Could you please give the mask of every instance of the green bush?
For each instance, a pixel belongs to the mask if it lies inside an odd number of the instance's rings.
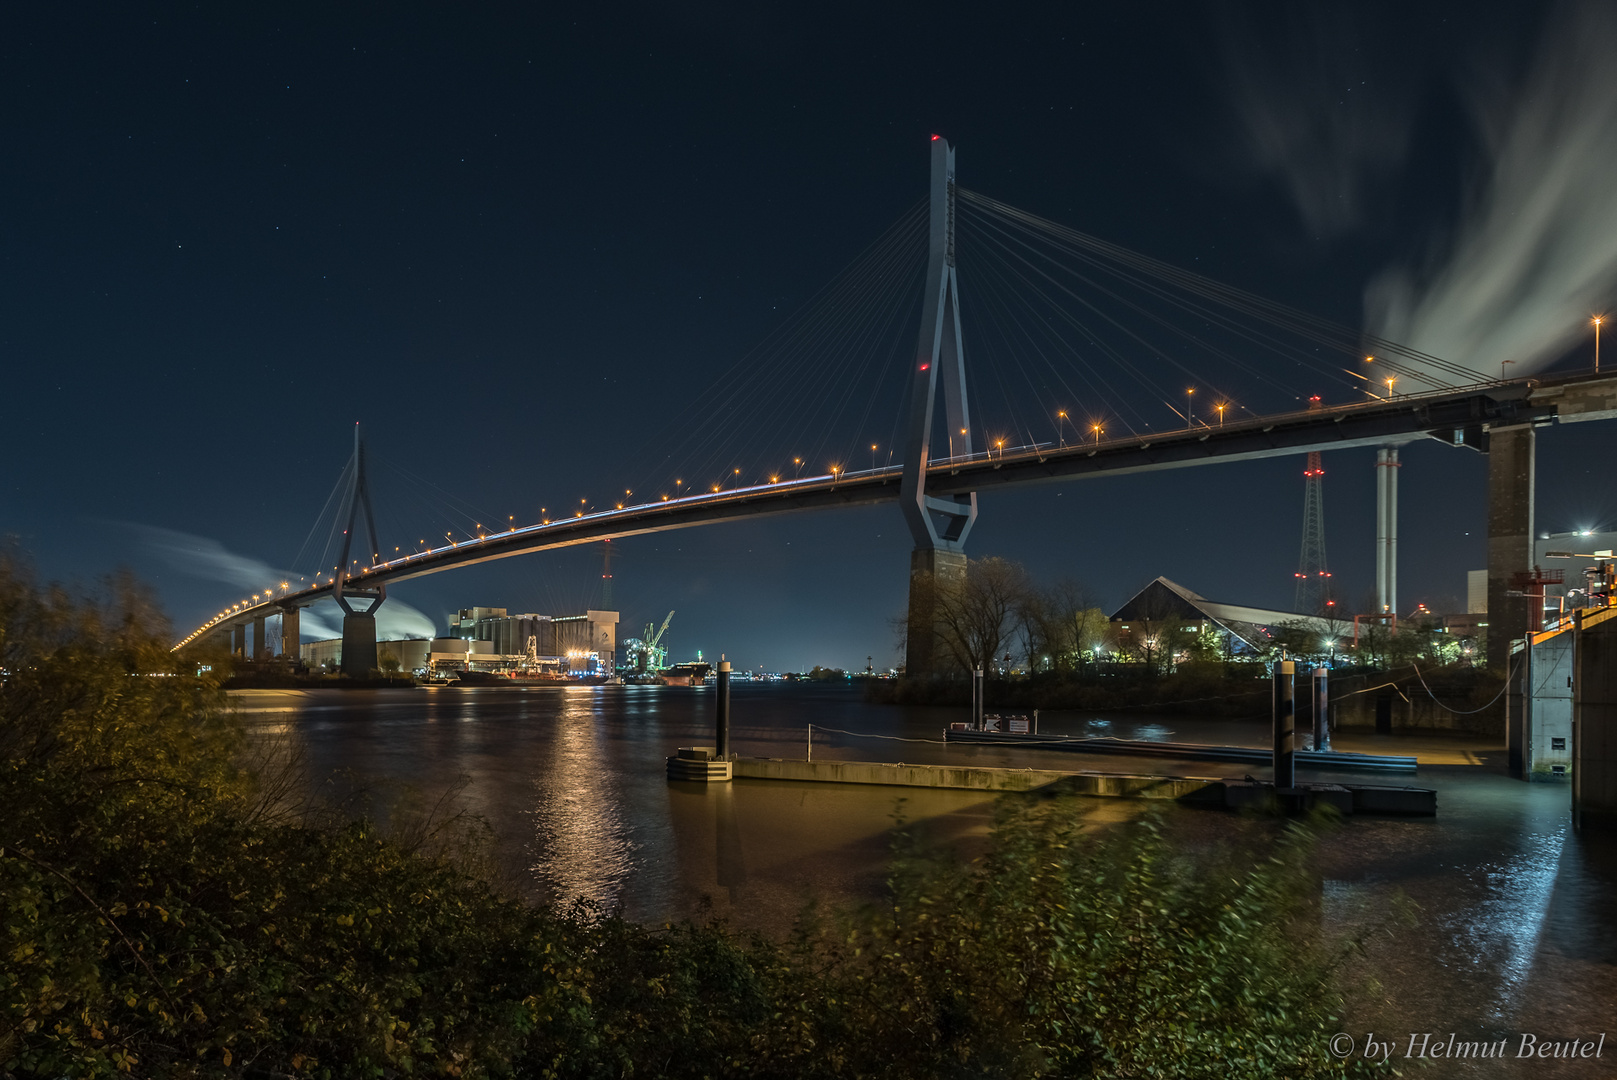
[[[1068,799],[1005,801],[988,858],[971,866],[903,844],[895,854],[890,901],[874,908],[805,917],[789,942],[745,938],[717,925],[646,928],[584,907],[556,915],[509,898],[466,869],[466,860],[369,823],[284,813],[284,788],[240,764],[246,741],[212,676],[166,650],[166,625],[132,582],[110,581],[96,602],[36,586],[14,556],[0,556],[0,1070],[17,1077],[336,1077],[419,1075],[570,1077],[1331,1076],[1367,1074],[1372,1067],[1328,1057],[1337,951],[1319,943],[1307,830],[1292,828],[1268,857],[1190,855],[1154,822],[1092,831]]]

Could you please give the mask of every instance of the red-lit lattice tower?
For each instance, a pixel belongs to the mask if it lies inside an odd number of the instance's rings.
[[[1331,576],[1328,570],[1323,519],[1323,470],[1320,452],[1308,453],[1305,471],[1305,495],[1300,559],[1297,573],[1294,611],[1310,614],[1326,614],[1333,605],[1330,587]],[[1322,409],[1322,399],[1316,395],[1309,399],[1309,410]]]

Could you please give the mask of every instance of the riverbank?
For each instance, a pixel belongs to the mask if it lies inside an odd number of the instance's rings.
[[[406,783],[433,797],[460,784],[455,804],[489,820],[500,861],[546,905],[593,898],[646,925],[711,916],[782,941],[807,903],[879,903],[887,894],[896,823],[967,864],[986,855],[997,795],[990,791],[742,779],[723,785],[670,784],[664,763],[678,746],[713,743],[712,688],[584,687],[558,690],[303,692],[232,695],[261,731],[297,741],[318,790],[338,794]],[[1418,909],[1418,923],[1392,927],[1366,945],[1383,988],[1351,1015],[1351,1030],[1558,1031],[1602,1022],[1592,1003],[1617,999],[1617,913],[1605,899],[1617,894],[1617,852],[1610,843],[1570,832],[1566,787],[1509,780],[1502,740],[1452,731],[1422,730],[1377,734],[1373,727],[1337,731],[1332,746],[1346,751],[1417,756],[1417,785],[1438,791],[1437,818],[1350,817],[1320,844],[1318,900],[1327,923],[1351,926],[1404,905]],[[858,690],[832,684],[737,684],[732,690],[732,749],[742,756],[803,759],[812,723],[814,760],[1064,771],[1074,768],[1070,754],[942,743],[947,724],[965,719],[965,707],[891,706],[865,702]],[[1140,711],[1041,712],[1041,733],[1267,746],[1270,720]],[[1166,823],[1186,843],[1207,849],[1268,827],[1240,816],[1170,807]],[[1123,825],[1161,802],[1073,796],[1090,824]],[[1104,769],[1120,772],[1207,776],[1207,763],[1109,756]],[[1304,772],[1305,780],[1354,784],[1365,776]],[[1266,767],[1229,771],[1265,779]]]
[[[989,678],[983,683],[987,710],[1065,710],[1122,714],[1137,712],[1224,719],[1268,717],[1273,683],[1261,664],[1187,664],[1173,674],[1148,676],[1119,665],[1117,671],[1084,675],[1048,673],[1019,678]],[[1503,737],[1502,679],[1483,669],[1460,665],[1426,671],[1410,666],[1386,671],[1334,671],[1330,679],[1333,725],[1342,728],[1387,726],[1394,730],[1448,730]],[[864,681],[864,698],[874,704],[969,708],[972,688],[965,677],[933,676]]]

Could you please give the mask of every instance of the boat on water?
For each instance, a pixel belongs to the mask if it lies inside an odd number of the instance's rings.
[[[705,686],[713,665],[702,661],[696,661],[677,664],[661,672],[661,683],[670,686]]]
[[[499,686],[545,684],[556,684],[574,681],[560,675],[549,672],[492,672],[471,670],[459,672],[454,684],[466,686]]]

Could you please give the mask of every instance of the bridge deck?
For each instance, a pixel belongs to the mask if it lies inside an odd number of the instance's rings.
[[[1106,474],[1133,473],[1436,438],[1448,444],[1486,450],[1486,432],[1493,427],[1617,418],[1617,376],[1582,374],[1551,378],[1488,382],[1473,387],[1281,414],[1222,424],[1066,445],[1047,444],[1001,449],[935,461],[928,469],[927,490],[937,494],[978,491]],[[674,498],[526,526],[399,557],[364,569],[344,587],[359,589],[395,583],[460,567],[563,547],[757,516],[871,504],[898,499],[902,464]],[[176,645],[179,649],[212,632],[313,603],[335,591],[330,579],[253,604],[237,607],[203,625]]]

